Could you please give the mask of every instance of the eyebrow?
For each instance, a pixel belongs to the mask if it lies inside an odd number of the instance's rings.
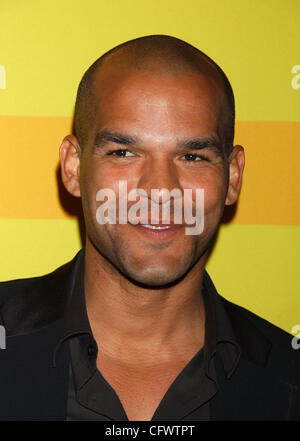
[[[201,150],[207,148],[215,149],[219,151],[222,151],[222,144],[217,138],[213,137],[198,137],[200,138],[191,139],[183,141],[178,143],[178,147],[181,148],[187,148],[191,150]]]
[[[110,143],[114,143],[122,145],[136,145],[138,141],[136,137],[131,136],[122,134],[122,133],[114,131],[103,130],[97,134],[94,142],[94,146],[97,147],[103,147],[105,144]]]
[[[134,136],[126,135],[120,132],[116,131],[103,130],[99,132],[96,136],[94,143],[94,147],[99,148],[104,146],[109,143],[114,143],[125,146],[130,146],[137,145],[139,142],[138,138]],[[188,149],[194,151],[210,148],[215,150],[222,151],[222,144],[217,138],[208,136],[210,137],[196,137],[198,138],[184,140],[177,143],[177,147],[181,149]]]

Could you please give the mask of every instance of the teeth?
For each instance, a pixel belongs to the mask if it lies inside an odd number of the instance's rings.
[[[168,229],[172,227],[170,226],[156,226],[147,224],[143,224],[143,226],[150,229],[161,230]]]

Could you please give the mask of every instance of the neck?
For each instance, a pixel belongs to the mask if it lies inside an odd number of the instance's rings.
[[[162,353],[167,357],[184,348],[187,352],[194,348],[202,348],[204,341],[204,328],[205,314],[201,290],[206,255],[202,257],[187,275],[177,284],[167,288],[155,289],[140,287],[130,281],[125,277],[95,249],[93,245],[87,240],[85,259],[85,292],[87,312],[94,337],[103,350],[112,355],[125,353],[121,348],[126,348],[126,356],[135,356],[138,352],[141,356],[151,349],[152,358],[157,354],[161,359]]]

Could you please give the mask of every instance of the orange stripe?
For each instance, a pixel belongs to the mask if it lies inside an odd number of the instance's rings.
[[[71,206],[73,198],[63,191],[58,191],[57,179],[58,167],[58,149],[64,136],[70,132],[71,120],[66,117],[22,117],[6,116],[0,118],[1,166],[0,183],[2,191],[0,210],[0,218],[67,218],[73,215],[64,209],[61,201],[62,197],[65,205]],[[299,175],[300,151],[299,146],[300,122],[238,122],[236,129],[236,142],[244,146],[246,154],[246,163],[242,191],[235,215],[232,222],[244,224],[300,225],[299,194]]]
[[[235,143],[243,145],[245,150],[246,162],[241,193],[234,222],[242,224],[300,225],[299,187],[300,139],[300,122],[238,122],[236,129]]]
[[[70,132],[71,122],[69,117],[42,117],[6,116],[0,117],[1,167],[0,183],[2,190],[2,201],[0,209],[0,217],[21,218],[62,218],[69,217],[59,200],[59,191],[57,183],[57,178],[59,161],[58,150],[63,137]]]

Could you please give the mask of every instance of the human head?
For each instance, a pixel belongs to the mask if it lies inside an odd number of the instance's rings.
[[[95,77],[95,73],[109,63],[116,63],[121,68],[125,69],[132,68],[141,70],[179,73],[188,72],[197,72],[203,74],[214,76],[219,83],[224,96],[223,106],[223,111],[221,117],[221,123],[223,134],[223,143],[224,153],[227,157],[232,150],[234,137],[235,107],[234,95],[229,80],[221,68],[210,58],[204,53],[195,47],[184,41],[177,38],[166,35],[150,35],[125,42],[110,50],[100,57],[87,69],[80,82],[77,93],[74,118],[74,131],[81,147],[83,149],[88,139],[88,133],[93,121],[96,109],[96,102],[93,90],[93,82]]]
[[[208,248],[219,225],[225,204],[230,205],[236,201],[240,189],[244,160],[242,147],[232,145],[234,121],[234,100],[230,85],[220,68],[204,54],[181,40],[166,36],[148,36],[128,42],[113,49],[96,61],[88,70],[79,86],[75,112],[75,135],[66,136],[61,148],[62,177],[68,191],[74,195],[82,197],[87,233],[87,246],[129,279],[146,286],[164,286],[173,283],[191,273],[193,268],[205,261]],[[117,185],[119,180],[127,180],[128,192],[132,188],[144,188],[150,202],[150,190],[154,188],[163,189],[192,189],[203,188],[205,192],[205,227],[202,234],[192,237],[185,236],[182,229],[164,239],[153,240],[132,225],[98,225],[95,218],[97,206],[96,195],[100,188],[109,188],[118,194]],[[206,156],[200,158],[199,154],[190,153],[200,149]],[[109,130],[110,135],[103,140],[103,132]]]

